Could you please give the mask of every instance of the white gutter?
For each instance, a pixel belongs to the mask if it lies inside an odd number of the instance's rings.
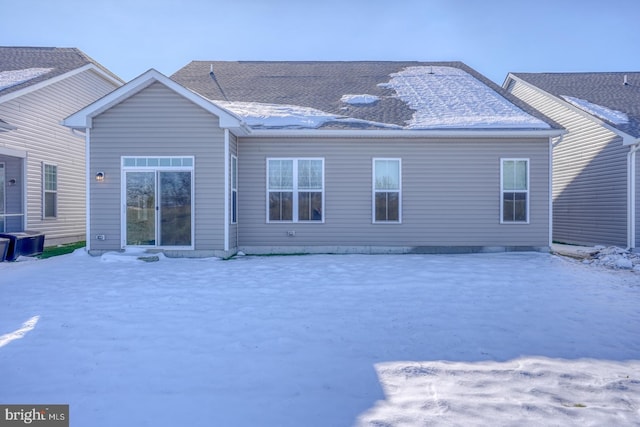
[[[295,137],[314,137],[325,138],[329,137],[348,138],[395,138],[399,137],[412,138],[438,137],[443,138],[512,138],[517,137],[521,138],[526,137],[536,138],[547,137],[559,137],[567,132],[562,129],[460,129],[445,130],[441,129],[409,130],[334,130],[312,129],[253,129],[248,137],[276,137],[280,138]]]
[[[229,251],[229,236],[230,232],[229,227],[229,190],[229,180],[230,144],[229,129],[224,129],[224,252]]]
[[[638,140],[634,146],[630,150],[627,156],[628,170],[628,191],[627,204],[628,218],[628,241],[627,250],[631,250],[635,249],[636,233],[636,153],[640,148],[640,140]]]

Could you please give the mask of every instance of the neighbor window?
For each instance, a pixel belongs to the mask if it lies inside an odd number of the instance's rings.
[[[231,223],[233,224],[237,223],[237,179],[238,175],[237,170],[237,157],[233,156],[231,158]]]
[[[528,211],[529,207],[529,159],[501,159],[501,223],[527,223],[529,219]]]
[[[304,221],[323,221],[324,177],[324,159],[295,159],[285,158],[283,159],[267,159],[268,221],[289,221],[293,222]]]
[[[373,159],[373,208],[374,222],[401,222],[401,159]]]
[[[57,166],[50,164],[43,164],[43,218],[53,218],[57,217]]]

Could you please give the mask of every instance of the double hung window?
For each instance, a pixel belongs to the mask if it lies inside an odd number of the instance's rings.
[[[527,223],[529,220],[529,159],[501,159],[501,223]]]
[[[43,218],[53,218],[57,217],[57,166],[55,165],[44,163],[42,171],[43,175]]]
[[[373,207],[374,223],[380,223],[401,222],[401,159],[373,159]]]
[[[324,159],[318,158],[269,158],[267,162],[267,198],[268,222],[286,221],[291,222],[324,222],[323,212],[324,198]]]

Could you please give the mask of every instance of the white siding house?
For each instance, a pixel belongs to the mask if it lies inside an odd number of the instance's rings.
[[[65,117],[122,85],[122,81],[76,49],[0,47],[0,119],[7,125],[0,136],[0,232],[16,232],[32,230],[44,233],[46,246],[84,240],[86,228],[85,219],[85,148],[82,136],[75,135],[60,123]]]
[[[550,243],[550,143],[564,131],[538,113],[522,104],[462,63],[327,62],[229,63],[190,63],[170,79],[153,69],[65,119],[65,125],[86,134],[90,176],[101,176],[89,181],[88,249],[91,253],[138,248],[163,251],[173,256],[230,256],[239,251],[255,254],[276,253],[348,253],[467,252],[509,250],[548,250]],[[423,107],[425,99],[441,102]]]

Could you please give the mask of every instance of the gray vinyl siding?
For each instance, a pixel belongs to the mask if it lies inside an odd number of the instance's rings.
[[[97,171],[104,171],[106,178],[101,184],[92,179],[90,184],[91,212],[91,250],[100,251],[121,249],[121,156],[194,156],[195,230],[195,250],[224,250],[224,131],[219,127],[217,118],[161,84],[156,83],[94,118],[91,133],[90,175],[94,176]],[[102,241],[95,239],[98,234],[106,235],[106,240]]]
[[[229,247],[232,252],[237,248],[238,244],[238,224],[231,224],[232,218],[232,191],[231,184],[232,186],[231,179],[229,181],[229,210],[230,208],[229,217]],[[230,156],[237,156],[237,137],[231,133],[229,133],[230,151]],[[232,173],[231,163],[231,159],[229,159],[229,172]],[[240,192],[237,188],[237,193],[238,199],[240,196]],[[239,158],[238,161],[239,164]]]
[[[601,244],[627,246],[627,158],[628,148],[623,146],[621,137],[573,110],[557,100],[538,91],[525,84],[518,82],[510,87],[513,94],[556,121],[568,131],[561,142],[553,150],[553,240],[561,242],[588,245]]]
[[[117,85],[106,80],[90,69],[50,85],[0,104],[0,117],[19,129],[0,134],[0,147],[27,151],[27,224],[27,228],[44,232],[46,237],[45,244],[48,245],[68,241],[84,240],[85,235],[85,142],[82,135],[74,136],[69,129],[60,124],[64,118],[115,89]],[[43,219],[42,202],[42,162],[57,165],[58,173],[57,217]]]
[[[239,143],[240,162],[239,249],[267,247],[326,247],[331,248],[455,246],[522,246],[547,247],[549,243],[549,146],[547,138],[535,140],[490,140],[310,139],[303,140],[242,138]],[[266,223],[266,159],[271,157],[305,157],[324,158],[325,188],[324,223]],[[530,158],[530,224],[500,224],[501,187],[500,182],[500,158]],[[372,223],[372,159],[382,157],[402,159],[402,223]],[[295,231],[295,237],[288,237],[288,231]]]

